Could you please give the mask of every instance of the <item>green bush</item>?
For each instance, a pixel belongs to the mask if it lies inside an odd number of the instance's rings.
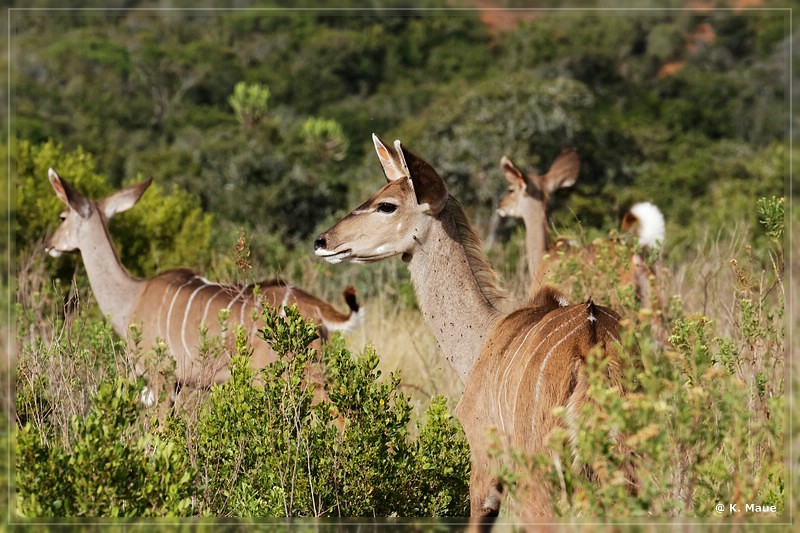
[[[626,396],[608,388],[603,361],[590,357],[587,371],[589,387],[575,442],[566,430],[557,429],[549,435],[550,453],[529,457],[517,453],[512,460],[520,469],[505,473],[511,483],[525,475],[543,476],[551,489],[554,509],[558,516],[681,516],[711,517],[728,516],[728,504],[735,504],[746,514],[745,503],[776,507],[775,518],[785,512],[784,432],[786,427],[784,302],[783,273],[779,261],[771,269],[761,270],[755,262],[730,261],[734,271],[732,327],[725,333],[720,323],[701,313],[686,313],[673,301],[663,322],[673,324],[667,344],[657,337],[650,313],[635,313],[635,308],[628,308],[623,333],[624,352],[637,360],[625,373]],[[762,199],[757,203],[771,234],[781,234],[783,221],[780,199]],[[632,464],[638,479],[638,493],[630,491],[623,472]],[[782,255],[780,242],[775,240],[773,254]],[[726,506],[723,514],[714,508],[720,502]],[[555,414],[564,417],[567,413],[560,408]],[[623,444],[624,452],[614,442]]]
[[[228,99],[229,103],[234,110],[240,123],[249,128],[254,126],[260,122],[265,116],[268,108],[268,102],[270,94],[269,88],[265,85],[256,83],[252,84],[248,84],[245,82],[240,82],[235,85],[233,94]]]
[[[306,379],[308,364],[320,364],[318,352],[306,346],[315,336],[315,329],[302,321],[294,307],[289,309],[285,318],[272,310],[265,312],[266,327],[261,332],[279,354],[279,359],[260,373],[262,385],[254,383],[247,355],[250,349],[240,334],[237,340],[237,351],[231,361],[232,377],[228,383],[214,387],[196,422],[181,415],[168,420],[167,432],[175,442],[186,442],[197,472],[198,514],[221,516],[432,516],[462,515],[467,512],[469,453],[462,431],[448,411],[445,399],[434,397],[423,421],[417,423],[418,436],[409,434],[411,408],[406,397],[397,391],[399,377],[379,381],[378,357],[371,349],[354,358],[337,336],[325,349],[321,359],[327,374],[326,400],[315,402],[315,385]]]
[[[199,407],[181,403],[163,419],[142,412],[140,402],[141,386],[123,378],[112,379],[115,352],[124,350],[104,323],[81,315],[70,318],[79,334],[62,331],[49,345],[28,326],[19,340],[23,346],[18,374],[17,511],[21,516],[156,516],[179,515],[238,516],[463,516],[468,510],[469,450],[462,431],[442,397],[434,397],[423,417],[412,426],[409,399],[399,392],[400,378],[381,379],[377,356],[372,349],[354,357],[337,336],[320,353],[307,346],[316,336],[316,328],[302,320],[294,306],[283,317],[273,310],[266,311],[263,334],[280,357],[256,376],[250,366],[250,348],[240,328],[230,363],[232,379],[200,395]],[[324,392],[307,379],[310,363],[326,370]],[[104,369],[95,387],[81,374],[111,364],[113,369]],[[52,368],[60,367],[68,384]]]
[[[21,516],[184,516],[191,508],[190,490],[194,473],[182,448],[152,433],[144,431],[139,419],[141,406],[138,397],[142,389],[122,378],[101,385],[87,415],[73,415],[69,439],[47,446],[35,426],[28,424],[20,429],[17,436],[16,467],[17,511]]]

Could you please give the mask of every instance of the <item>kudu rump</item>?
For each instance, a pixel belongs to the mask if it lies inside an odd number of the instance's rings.
[[[388,183],[360,206],[314,241],[316,254],[332,263],[348,262],[368,263],[400,255],[409,268],[419,306],[443,354],[466,384],[455,412],[466,433],[471,451],[470,499],[472,516],[497,516],[504,491],[494,474],[498,466],[490,454],[489,431],[498,431],[503,445],[527,452],[546,452],[544,438],[559,422],[551,412],[558,406],[566,407],[569,429],[576,435],[587,388],[585,365],[587,354],[597,344],[608,361],[609,383],[621,387],[619,318],[615,312],[591,302],[571,305],[552,287],[543,287],[531,304],[505,315],[498,310],[505,298],[495,283],[495,276],[484,257],[479,238],[469,224],[459,203],[449,195],[444,182],[429,164],[400,145],[398,140],[390,147],[373,135],[374,144]],[[523,517],[552,515],[552,503],[542,480],[529,478],[519,484],[515,512]]]
[[[329,304],[298,288],[277,280],[242,286],[226,285],[210,282],[191,270],[182,268],[168,271],[147,279],[138,279],[130,275],[120,261],[109,235],[107,225],[111,217],[134,206],[150,184],[150,180],[131,186],[100,200],[85,198],[50,168],[49,180],[57,196],[68,208],[60,214],[61,224],[48,241],[46,251],[54,258],[66,252],[80,251],[91,287],[102,313],[109,317],[114,330],[132,343],[129,325],[140,325],[142,354],[134,364],[136,373],[150,380],[145,355],[160,342],[164,343],[176,364],[174,377],[176,384],[203,387],[227,381],[231,375],[227,365],[234,339],[224,331],[218,319],[221,311],[229,313],[228,330],[237,324],[245,328],[253,348],[252,365],[257,371],[276,359],[276,353],[256,334],[260,324],[261,310],[264,305],[280,308],[295,304],[303,317],[314,321],[320,327],[320,336],[325,339],[332,330],[348,330],[357,326],[363,318],[354,291],[349,287],[344,294],[350,312],[341,313]],[[209,340],[216,336],[224,336],[227,347],[220,356],[206,360],[201,357],[201,326],[208,329],[205,334]],[[156,399],[151,391],[144,391],[143,402],[151,405]],[[316,374],[311,372],[312,379],[318,381]]]

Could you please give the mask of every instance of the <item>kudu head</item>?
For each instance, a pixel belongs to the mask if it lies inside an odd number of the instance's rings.
[[[347,262],[368,263],[399,255],[409,258],[425,239],[434,218],[439,215],[446,204],[449,196],[444,182],[429,164],[401,146],[400,141],[395,141],[394,147],[387,145],[373,134],[374,146],[384,172],[387,182],[379,191],[335,225],[317,238],[314,243],[315,254],[332,263]]]
[[[560,188],[570,187],[576,182],[580,168],[580,162],[576,149],[564,149],[553,162],[548,172],[543,175],[523,173],[507,156],[503,156],[500,163],[500,167],[509,183],[508,191],[499,201],[497,212],[500,216],[522,218],[526,210],[531,208],[529,203],[531,199],[543,214],[546,209],[548,199],[551,193]]]
[[[108,220],[116,214],[131,208],[139,199],[150,184],[151,180],[134,185],[112,194],[101,200],[92,200],[80,194],[51,168],[48,172],[48,177],[57,197],[68,207],[60,215],[61,223],[47,243],[45,250],[50,256],[57,257],[63,253],[74,252],[90,246],[99,239],[107,239],[106,226]]]

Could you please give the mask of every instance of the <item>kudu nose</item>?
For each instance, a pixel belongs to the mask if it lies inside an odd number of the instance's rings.
[[[314,242],[314,248],[315,250],[322,249],[326,248],[326,240],[324,236],[320,235]]]

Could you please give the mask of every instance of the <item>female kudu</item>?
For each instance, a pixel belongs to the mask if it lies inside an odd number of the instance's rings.
[[[502,217],[522,218],[525,227],[527,261],[532,282],[529,295],[534,295],[550,272],[557,269],[559,257],[551,246],[547,222],[547,204],[551,193],[560,188],[572,186],[577,181],[580,164],[576,149],[565,149],[556,158],[546,174],[523,173],[506,155],[501,158],[500,167],[509,183],[508,191],[499,200],[497,212]],[[660,250],[664,243],[665,223],[661,211],[654,205],[648,202],[634,204],[622,217],[621,230],[635,233],[640,250],[644,252],[651,250]],[[642,306],[649,308],[660,305],[658,286],[651,288],[651,279],[657,279],[656,272],[646,261],[642,253],[633,253],[625,265],[617,274],[622,285],[632,284],[636,291],[637,299]],[[595,248],[591,245],[567,251],[568,254],[581,254],[583,262],[587,264],[594,262]]]
[[[348,262],[368,263],[400,255],[409,268],[421,310],[443,354],[466,384],[455,412],[464,429],[470,446],[472,466],[470,482],[471,515],[476,516],[497,516],[504,489],[493,474],[498,467],[490,455],[489,431],[498,431],[503,445],[529,452],[545,452],[544,436],[559,423],[551,411],[557,406],[566,406],[571,430],[577,428],[587,385],[583,369],[588,352],[598,343],[609,360],[609,380],[619,385],[618,340],[618,314],[590,302],[571,306],[553,288],[542,288],[532,304],[505,315],[497,310],[504,297],[495,284],[495,276],[483,256],[479,239],[468,223],[459,203],[449,195],[444,182],[429,164],[395,142],[393,149],[373,135],[374,144],[388,183],[359,207],[315,240],[316,254],[332,263]],[[531,479],[519,485],[520,516],[547,516],[552,514],[551,500],[541,480]]]
[[[177,386],[203,387],[227,381],[231,375],[227,365],[234,338],[226,338],[228,346],[219,357],[204,360],[200,355],[202,340],[201,328],[207,328],[208,339],[218,336],[227,337],[218,320],[221,311],[227,313],[233,323],[245,328],[253,348],[252,365],[257,371],[276,359],[276,354],[263,339],[256,335],[263,305],[279,308],[295,304],[303,317],[314,321],[320,327],[320,336],[325,339],[330,331],[352,329],[360,323],[363,317],[352,288],[345,290],[345,299],[350,309],[348,313],[341,313],[329,304],[298,288],[278,280],[243,286],[224,285],[210,282],[189,269],[170,270],[149,279],[138,279],[130,275],[121,263],[109,235],[107,225],[111,217],[134,206],[150,184],[149,180],[117,192],[101,200],[87,199],[50,169],[49,180],[57,196],[68,208],[60,214],[61,224],[48,241],[45,251],[55,258],[66,252],[80,251],[91,287],[102,313],[109,317],[114,330],[131,344],[130,325],[140,325],[141,345],[145,352],[163,342],[176,363],[174,378]],[[137,375],[146,375],[144,352],[134,364]],[[150,406],[156,399],[152,391],[146,390],[141,399]]]

